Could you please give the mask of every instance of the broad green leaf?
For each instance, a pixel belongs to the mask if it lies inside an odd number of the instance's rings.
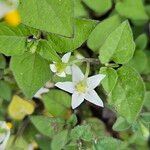
[[[37,139],[36,138],[37,145],[38,143],[38,148],[42,150],[50,150],[51,144],[51,142],[49,138],[47,137],[42,137],[44,136],[40,137]]]
[[[105,137],[101,139],[95,144],[94,143],[93,150],[111,150],[109,149],[114,150],[124,150],[125,148],[125,146],[123,142],[119,140],[115,139],[111,137]],[[118,147],[119,145],[119,149]]]
[[[138,49],[142,50],[146,48],[148,41],[147,35],[146,34],[143,34],[139,35],[135,41],[136,47]]]
[[[86,17],[86,19],[89,15],[87,10],[82,3],[82,0],[74,0],[74,16],[77,17]]]
[[[43,95],[43,101],[46,111],[47,111],[55,117],[59,117],[68,118],[71,114],[70,105],[71,107],[71,96],[67,93],[60,90],[50,90],[50,92],[46,94]]]
[[[59,133],[62,129],[65,123],[63,119],[55,118],[51,118],[44,116],[31,116],[30,119],[32,123],[40,133],[48,137],[52,137],[53,136],[57,133]]]
[[[74,114],[73,113],[67,121],[67,124],[72,127],[74,127],[78,122],[77,116]]]
[[[147,112],[143,113],[140,115],[142,120],[146,123],[149,123],[150,125],[150,112]]]
[[[27,48],[26,44],[28,36],[36,34],[36,31],[32,29],[25,27],[27,26],[22,25],[22,24],[16,27],[11,27],[7,25],[4,23],[0,23],[0,52],[6,55],[10,56],[14,55],[18,55],[23,54],[26,50],[27,52]]]
[[[131,125],[122,117],[118,117],[114,125],[113,126],[113,130],[116,131],[123,131],[128,129]]]
[[[6,66],[6,62],[5,58],[1,53],[0,56],[0,69],[4,69]]]
[[[34,111],[34,107],[35,109],[34,103],[30,102],[32,101],[28,101],[24,99],[23,99],[20,97],[16,95],[15,96],[14,95],[10,104],[9,103],[8,111],[11,118],[17,120],[21,120],[27,115],[29,115],[33,113]]]
[[[119,1],[116,5],[116,9],[119,14],[133,20],[148,20],[148,15],[147,15],[145,10],[143,4],[142,0],[122,0],[124,1]]]
[[[91,0],[82,0],[88,7],[97,13],[101,15],[108,11],[112,6],[112,0],[93,0],[95,1]]]
[[[51,46],[51,44],[44,40],[40,40],[37,47],[37,52],[44,58],[48,60],[57,62],[60,61],[60,58],[56,52],[54,48],[54,47]]]
[[[148,109],[150,109],[150,91],[146,91],[145,93],[144,106]],[[150,83],[149,82],[149,84],[150,84]]]
[[[106,76],[102,82],[102,85],[103,87],[107,93],[108,94],[112,91],[116,84],[118,77],[116,70],[115,70],[112,68],[103,67],[100,69],[100,73],[106,75]]]
[[[55,135],[51,143],[51,150],[60,150],[64,149],[64,148],[68,141],[68,132],[69,131],[65,130],[60,132],[56,135]]]
[[[109,18],[108,18],[98,24],[94,30],[93,30],[88,39],[87,43],[89,48],[93,50],[94,51],[98,51],[99,49],[103,44],[110,34],[112,32],[120,25],[121,21],[120,17],[117,15],[114,16]]]
[[[15,78],[19,86],[27,97],[32,98],[37,91],[43,86],[44,86],[47,81],[51,78],[51,73],[49,69],[49,62],[41,57],[41,56],[35,53],[35,54],[28,53],[24,53],[24,55],[17,56],[13,56],[11,60],[11,68],[13,72]]]
[[[93,138],[92,130],[90,126],[88,125],[81,125],[79,126],[80,125],[77,126],[71,130],[70,138],[73,140],[77,140],[81,139],[85,141],[91,141]]]
[[[102,63],[108,63],[109,61],[113,61],[117,63],[122,64],[127,63],[132,57],[134,53],[135,48],[135,44],[133,40],[133,38],[132,31],[128,22],[129,21],[124,21],[117,29],[112,32],[106,40],[102,47],[100,49],[100,54],[99,58]]]
[[[148,64],[148,59],[144,50],[143,51],[141,50],[136,50],[133,57],[129,62],[128,64],[137,70],[139,73],[143,73],[143,72]]]
[[[118,80],[112,92],[111,91],[111,95],[109,103],[114,107],[118,114],[118,115],[123,117],[128,121],[126,122],[130,123],[134,122],[138,115],[142,107],[144,100],[145,88],[142,80],[139,74],[132,68],[127,66],[123,66],[117,70],[118,78]]]
[[[58,35],[53,34],[49,34],[48,37],[49,44],[53,46],[56,51],[61,53],[65,52],[72,51],[78,48],[87,40],[89,35],[90,35],[91,31],[93,30],[97,23],[97,21],[90,20],[84,19],[76,19],[75,22],[74,33],[74,37],[70,38],[63,37]]]
[[[0,80],[0,98],[2,98],[8,101],[11,99],[12,90],[9,84],[10,83],[5,82],[7,81]]]
[[[20,5],[19,7],[21,18],[22,23],[31,27],[45,31],[54,33],[69,37],[71,37],[73,34],[73,21],[74,23],[73,16],[73,1],[71,0],[41,0],[43,1],[35,0],[20,0]]]
[[[145,6],[146,12],[150,18],[150,4]]]

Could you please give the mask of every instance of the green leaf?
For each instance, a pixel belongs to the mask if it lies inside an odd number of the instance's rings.
[[[4,56],[1,54],[0,55],[0,69],[5,69],[6,65],[6,61]]]
[[[106,76],[102,82],[102,85],[105,90],[107,92],[108,96],[109,94],[113,89],[115,86],[117,82],[118,76],[116,71],[112,68],[103,67],[100,69],[100,73],[106,75]]]
[[[118,114],[118,115],[123,117],[128,121],[126,122],[130,123],[134,122],[138,115],[142,107],[144,101],[145,87],[143,81],[140,76],[135,70],[130,67],[126,66],[123,66],[117,70],[118,78],[118,80],[111,94],[109,103],[114,107]]]
[[[89,16],[88,12],[82,3],[82,0],[74,0],[74,15],[76,18],[79,17],[88,17]]]
[[[77,126],[73,129],[71,131],[70,138],[73,140],[77,140],[81,139],[85,141],[91,141],[93,138],[93,136],[91,128],[89,125],[81,125],[79,126],[80,125]]]
[[[128,129],[131,125],[122,117],[118,117],[114,125],[113,126],[113,130],[116,131],[123,131]]]
[[[128,22],[129,21],[124,21],[116,30],[112,32],[106,40],[102,47],[100,49],[100,54],[99,58],[102,63],[108,63],[109,61],[113,61],[117,63],[122,64],[127,63],[132,57],[134,53],[135,47],[135,45],[133,39],[132,31]]]
[[[116,5],[116,9],[119,14],[133,20],[148,20],[148,15],[146,14],[142,0],[122,0],[124,1],[119,1]]]
[[[2,98],[9,101],[11,98],[12,90],[9,84],[10,83],[5,82],[7,81],[2,81],[1,79],[0,84],[0,98]]]
[[[95,1],[91,0],[82,0],[88,7],[97,13],[101,15],[108,11],[112,6],[112,0],[93,0]]]
[[[97,21],[90,20],[84,19],[76,19],[75,22],[74,37],[72,38],[68,38],[53,34],[49,34],[48,37],[49,44],[53,46],[56,51],[61,53],[65,52],[72,51],[78,48],[87,40],[89,35],[90,35],[91,31],[93,30],[97,23]]]
[[[33,29],[27,28],[26,26],[22,25],[22,24],[16,27],[11,27],[7,25],[4,23],[0,23],[0,52],[6,55],[10,56],[23,54],[23,53],[28,50],[27,49],[26,43],[27,41],[27,37],[31,35],[33,35],[37,32]]]
[[[144,106],[148,109],[150,109],[150,91],[146,91],[145,93]],[[150,83],[149,82],[149,84],[150,84]]]
[[[98,51],[99,49],[103,44],[110,34],[112,32],[120,25],[121,21],[120,17],[117,15],[114,16],[109,18],[108,18],[98,24],[94,30],[93,30],[88,39],[87,43],[89,48],[93,50],[94,51]]]
[[[28,1],[20,0],[20,7],[19,7],[21,18],[22,23],[31,27],[45,31],[54,33],[69,37],[71,37],[73,34],[73,1],[71,0],[41,0],[43,1],[35,0],[30,0]]]
[[[148,41],[147,35],[146,34],[143,34],[139,35],[135,41],[136,47],[138,49],[142,50],[146,48]]]
[[[67,124],[72,127],[74,127],[78,122],[77,116],[74,114],[72,114],[70,118],[67,120]]]
[[[148,64],[148,61],[145,51],[140,50],[136,50],[132,59],[130,60],[128,64],[134,68],[140,73],[144,73],[143,72]]]
[[[68,132],[69,131],[65,130],[61,132],[54,136],[54,137],[51,143],[51,149],[54,150],[61,150],[65,148],[63,147],[67,144],[68,138]]]
[[[48,93],[43,95],[43,101],[46,111],[47,111],[51,114],[56,117],[61,117],[68,118],[68,116],[70,116],[71,111],[70,113],[71,100],[71,96],[67,93],[60,90],[52,90]]]
[[[142,120],[146,123],[149,123],[150,125],[150,112],[147,112],[143,113],[140,115]]]
[[[113,150],[117,150],[119,145],[119,150],[123,150],[125,147],[125,146],[122,141],[115,139],[111,137],[106,137],[102,139],[101,139],[96,143],[98,144],[94,144],[93,149],[94,150],[111,150],[109,149]]]
[[[63,119],[55,118],[51,118],[44,116],[31,116],[30,119],[32,123],[40,133],[46,136],[51,137],[58,133],[62,130],[64,125],[64,121]]]
[[[50,44],[46,41],[44,40],[40,40],[37,47],[37,52],[44,58],[48,60],[57,62],[60,61],[60,58],[56,52],[54,48],[55,47],[50,46],[52,45]]]
[[[37,91],[43,86],[44,86],[47,81],[51,78],[51,73],[49,69],[49,62],[46,60],[42,58],[42,57],[35,53],[35,54],[28,53],[24,53],[24,55],[17,56],[13,56],[11,60],[11,68],[13,72],[15,78],[19,86],[27,97],[30,98],[32,98]]]

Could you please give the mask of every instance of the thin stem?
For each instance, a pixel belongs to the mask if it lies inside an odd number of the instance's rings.
[[[90,71],[90,63],[88,61],[87,64],[85,76],[86,80],[88,78]]]

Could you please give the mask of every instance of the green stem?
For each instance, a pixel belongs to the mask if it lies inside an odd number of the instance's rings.
[[[85,79],[87,79],[89,75],[90,71],[90,64],[91,63],[87,62],[86,72],[85,75]]]

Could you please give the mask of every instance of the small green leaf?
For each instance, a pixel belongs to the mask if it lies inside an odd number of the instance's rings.
[[[104,20],[105,21],[100,22],[92,32],[89,37],[87,43],[89,48],[93,50],[94,51],[98,51],[99,49],[103,44],[110,34],[112,32],[120,25],[121,21],[120,17],[117,15],[114,16],[109,18]]]
[[[70,37],[73,35],[73,21],[74,23],[73,14],[73,1],[71,0],[41,0],[43,1],[35,0],[31,0],[27,1],[21,0],[19,8],[21,16],[21,20],[23,24],[30,26],[37,29],[58,34],[65,36]]]
[[[148,20],[148,15],[147,15],[145,10],[144,7],[142,0],[122,0],[124,1],[119,1],[116,5],[116,9],[119,14],[133,20]]]
[[[74,37],[70,38],[63,37],[55,34],[49,34],[48,37],[49,44],[54,47],[54,49],[58,52],[62,53],[75,50],[76,49],[80,47],[88,38],[88,37],[92,31],[95,27],[97,23],[97,21],[85,19],[77,19],[76,18],[75,23]]]
[[[142,50],[146,48],[148,41],[147,35],[146,34],[143,34],[139,35],[135,41],[136,47],[138,49]]]
[[[144,106],[148,109],[150,109],[150,91],[146,91],[145,93]],[[150,83],[149,82],[149,84],[150,84]]]
[[[78,120],[76,115],[74,114],[72,114],[70,118],[67,120],[67,124],[73,127],[77,124]]]
[[[117,72],[112,68],[103,67],[100,69],[100,73],[106,75],[106,76],[102,82],[102,85],[105,90],[107,93],[108,94],[112,91],[116,84],[118,77]]]
[[[115,139],[111,137],[104,137],[104,138],[99,140],[95,145],[94,143],[93,150],[111,150],[109,149],[113,150],[117,150],[119,145],[119,150],[124,150],[125,148],[125,146],[123,142],[119,140]]]
[[[56,117],[61,117],[68,118],[71,114],[70,108],[71,104],[71,96],[67,93],[60,90],[50,90],[50,92],[44,95],[43,96],[43,100],[46,111],[47,111],[51,114]]]
[[[150,125],[150,112],[147,112],[143,113],[140,115],[142,120],[146,123],[149,123]]]
[[[10,87],[9,83],[5,82],[7,81],[2,81],[1,79],[0,84],[0,98],[4,98],[2,99],[9,101],[11,99],[12,91],[11,87]]]
[[[69,131],[65,130],[60,132],[56,135],[55,135],[51,143],[51,149],[54,150],[61,150],[65,148],[63,147],[67,144],[68,138],[68,132]]]
[[[40,133],[46,136],[51,137],[60,132],[62,129],[65,123],[63,119],[55,118],[51,118],[44,116],[31,116],[30,119],[32,123]]]
[[[41,56],[35,53],[35,54],[28,53],[24,53],[24,55],[17,56],[13,56],[11,60],[11,68],[13,72],[15,78],[19,86],[23,91],[24,93],[27,97],[32,98],[37,91],[43,86],[44,86],[47,81],[50,80],[51,76],[51,73],[49,69],[49,62],[41,57]]]
[[[0,52],[6,55],[10,56],[23,54],[26,50],[27,52],[27,48],[26,44],[28,36],[33,35],[36,33],[36,30],[29,28],[25,27],[27,26],[22,25],[22,24],[16,27],[11,27],[4,23],[0,23]]]
[[[71,131],[70,138],[73,140],[77,140],[81,139],[85,141],[91,141],[93,138],[93,136],[91,128],[89,125],[83,125],[79,126],[80,125],[77,126],[73,129]]]
[[[108,11],[112,6],[112,0],[93,0],[95,1],[91,0],[82,0],[88,7],[97,13],[101,15]]]
[[[131,125],[122,117],[118,117],[114,125],[113,126],[113,130],[116,131],[123,131],[128,129]]]
[[[100,54],[99,58],[102,63],[108,63],[109,61],[113,61],[117,63],[122,64],[127,63],[132,57],[134,53],[135,48],[135,44],[133,40],[133,38],[132,31],[128,22],[129,21],[124,21],[116,30],[112,32],[106,40],[102,47],[100,49]]]
[[[128,121],[126,122],[130,123],[134,122],[138,115],[143,105],[145,92],[145,87],[143,81],[140,76],[135,70],[130,67],[126,66],[123,66],[117,70],[118,78],[118,80],[111,94],[109,103],[114,107],[118,114],[118,115],[123,117]]]
[[[143,73],[145,69],[148,64],[148,60],[146,54],[144,50],[143,51],[141,50],[136,50],[133,57],[129,62],[128,64],[137,70],[139,73]]]

